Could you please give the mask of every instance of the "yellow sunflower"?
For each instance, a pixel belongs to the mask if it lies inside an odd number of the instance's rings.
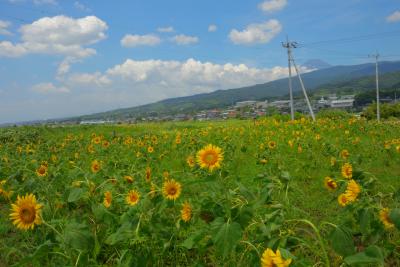
[[[153,153],[154,152],[154,148],[151,146],[150,145],[147,149],[148,153]]]
[[[96,144],[100,144],[101,140],[101,137],[98,136],[92,139],[92,143]]]
[[[43,177],[47,175],[47,168],[48,170],[47,166],[43,165],[42,165],[36,170],[36,174],[41,177]]]
[[[324,183],[326,188],[331,191],[334,191],[337,187],[337,183],[330,177],[325,177]]]
[[[330,162],[332,167],[335,166],[337,161],[335,157],[331,157]]]
[[[147,182],[150,182],[151,180],[151,169],[152,168],[148,167],[146,169],[146,177],[145,178]]]
[[[123,177],[125,180],[126,181],[129,183],[133,183],[134,179],[132,176],[127,175]]]
[[[190,155],[190,156],[187,157],[186,162],[190,168],[193,168],[195,165],[195,161],[194,157]]]
[[[350,202],[354,201],[356,200],[358,196],[361,191],[361,189],[359,185],[358,185],[356,181],[352,180],[350,180],[347,185],[347,188],[345,193],[347,198],[348,198]]]
[[[181,184],[172,179],[173,180],[166,180],[163,185],[163,191],[164,197],[170,200],[175,200],[180,196],[182,188],[181,189]]]
[[[271,149],[275,149],[277,145],[275,141],[269,141],[268,143],[268,147]]]
[[[351,179],[352,177],[353,169],[351,164],[350,163],[346,163],[342,166],[341,173],[342,171],[342,175],[344,178]]]
[[[13,223],[18,229],[24,230],[33,229],[35,225],[41,224],[41,211],[42,205],[36,202],[36,197],[32,194],[27,194],[21,197],[18,195],[16,203],[12,205],[11,212],[9,216]]]
[[[350,202],[346,194],[340,194],[338,197],[338,201],[339,205],[344,206],[348,205]]]
[[[109,208],[111,206],[112,198],[112,193],[110,191],[106,191],[104,194],[104,198],[103,203],[106,208]]]
[[[264,267],[285,267],[289,266],[292,260],[290,259],[286,259],[288,260],[283,259],[279,250],[279,249],[275,251],[274,253],[272,249],[268,248],[263,252],[261,259],[261,266]]]
[[[108,148],[110,146],[110,142],[106,140],[105,139],[102,143],[102,147],[104,148]]]
[[[346,160],[350,155],[351,154],[347,151],[349,150],[343,149],[341,152],[341,157]]]
[[[379,217],[381,221],[384,225],[386,229],[389,229],[394,227],[393,221],[392,221],[389,216],[390,212],[391,211],[387,208],[383,208],[379,213]]]
[[[156,189],[157,191],[156,185],[153,183],[151,183],[150,192],[148,193],[151,198],[154,198],[156,194]]]
[[[91,171],[94,173],[98,173],[96,172],[100,171],[101,167],[100,162],[98,160],[94,160],[93,162],[92,160],[91,167]]]
[[[187,222],[190,221],[190,220],[192,216],[192,209],[191,205],[187,202],[185,202],[182,207],[181,213],[181,217],[183,221]]]
[[[94,153],[95,151],[95,149],[93,145],[91,144],[87,147],[87,151],[90,153]]]
[[[125,199],[127,204],[131,205],[129,206],[133,206],[135,205],[139,202],[140,196],[140,194],[135,190],[130,190],[127,195]]]
[[[223,154],[222,149],[218,147],[211,144],[209,144],[198,152],[197,155],[197,161],[201,168],[208,168],[210,172],[211,171],[215,170],[213,169],[219,168],[221,167],[221,163],[223,159]]]

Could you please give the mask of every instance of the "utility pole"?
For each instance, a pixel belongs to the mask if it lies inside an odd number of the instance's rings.
[[[376,54],[370,55],[369,56],[369,57],[373,57],[375,58],[376,76],[376,96],[377,120],[379,123],[380,119],[380,105],[379,88],[379,84],[378,67],[379,53],[377,52]]]
[[[290,99],[291,115],[291,119],[294,120],[294,116],[293,97],[292,85],[291,74],[291,63],[293,63],[293,67],[294,66],[302,88],[303,93],[307,103],[311,117],[312,117],[313,121],[315,121],[315,116],[306,91],[305,88],[304,84],[299,71],[293,57],[292,52],[292,48],[297,48],[298,45],[297,42],[289,42],[289,40],[287,36],[287,41],[286,43],[282,43],[282,46],[287,49],[288,57],[289,77],[289,91]]]
[[[296,48],[297,44],[296,42],[289,42],[289,40],[287,36],[287,41],[286,43],[282,43],[282,46],[287,49],[288,58],[288,62],[289,78],[288,77],[289,83],[289,89],[290,101],[291,117],[292,122],[294,120],[294,116],[293,97],[292,85],[291,66],[291,50],[292,48]]]
[[[315,116],[311,105],[306,91],[304,85],[303,81],[301,77],[300,73],[296,64],[293,57],[292,58],[293,64],[295,68],[297,74],[302,88],[303,93],[307,103],[307,105],[309,109],[310,114],[313,120],[314,122],[315,120]]]

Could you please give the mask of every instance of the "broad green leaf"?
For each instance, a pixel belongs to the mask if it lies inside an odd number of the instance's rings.
[[[372,263],[373,264],[378,264],[374,266],[383,266],[384,264],[384,258],[380,248],[376,246],[371,246],[367,248],[366,247],[365,251],[349,256],[344,259],[344,262],[350,265],[359,264],[368,264]]]
[[[65,226],[63,235],[65,244],[70,247],[75,249],[84,250],[90,250],[93,244],[93,238],[92,234],[89,230],[87,225],[75,222],[70,222]]]
[[[204,231],[202,230],[195,232],[190,235],[181,245],[186,248],[188,249],[192,249],[197,243],[199,241],[204,237]]]
[[[216,247],[217,253],[221,255],[225,258],[236,248],[237,242],[241,239],[242,235],[242,230],[240,224],[236,222],[227,222],[225,223],[223,218],[219,217],[211,224],[213,237],[212,239]]]
[[[342,226],[337,226],[333,231],[330,236],[330,240],[333,248],[338,254],[344,257],[351,255],[355,253],[355,249],[354,242],[352,238],[351,230],[347,228]]]
[[[24,266],[27,264],[32,264],[32,262],[33,262],[40,259],[43,256],[47,255],[52,244],[51,241],[47,240],[47,241],[36,248],[35,252],[31,255],[26,257],[20,261],[16,265],[12,265],[15,267],[20,266]]]
[[[393,222],[396,227],[396,228],[400,230],[400,209],[394,209],[390,212],[389,216],[390,218]]]
[[[84,190],[80,188],[73,188],[70,192],[68,198],[68,202],[75,202],[82,198],[84,193]]]
[[[128,222],[125,223],[114,233],[109,236],[108,237],[105,241],[105,243],[110,245],[114,245],[122,241],[128,241],[128,240],[131,235],[133,231],[132,226],[132,224]]]

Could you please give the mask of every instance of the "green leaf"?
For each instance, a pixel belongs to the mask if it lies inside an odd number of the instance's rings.
[[[223,258],[225,258],[236,248],[237,242],[241,239],[242,235],[242,230],[240,224],[236,222],[227,222],[225,223],[223,218],[219,217],[213,222],[211,226],[212,232],[212,239],[216,247],[216,250],[218,254],[222,255]]]
[[[204,236],[204,231],[202,230],[195,232],[188,237],[181,245],[182,246],[188,249],[192,249]]]
[[[347,228],[342,226],[337,226],[333,231],[330,236],[330,240],[333,248],[338,254],[344,257],[351,255],[355,253],[355,249],[354,242],[352,238],[351,230]]]
[[[366,235],[369,233],[370,229],[370,227],[372,216],[371,211],[370,213],[369,209],[362,209],[359,215],[359,219],[360,229],[362,233],[362,234]]]
[[[123,223],[120,228],[114,233],[109,236],[108,237],[105,241],[105,243],[110,245],[114,245],[122,241],[128,241],[132,233],[133,233],[132,224],[128,222]]]
[[[394,209],[390,212],[389,217],[392,221],[396,227],[396,228],[400,230],[400,209]]]
[[[84,190],[80,188],[73,188],[70,192],[68,197],[68,201],[69,203],[78,201],[78,200],[82,198],[84,193]]]
[[[350,265],[359,264],[367,264],[371,263],[378,264],[382,266],[383,266],[384,262],[384,258],[380,248],[376,246],[369,246],[369,247],[365,249],[365,251],[349,256],[344,259],[344,262]]]
[[[24,258],[15,265],[13,265],[14,267],[19,266],[24,266],[27,264],[32,264],[32,262],[40,259],[41,257],[46,255],[47,257],[50,248],[52,244],[51,241],[47,240],[46,242],[37,247],[37,248],[33,254]]]
[[[87,225],[75,222],[70,222],[65,226],[63,235],[65,244],[70,247],[73,248],[81,250],[90,250],[93,244],[93,237]]]

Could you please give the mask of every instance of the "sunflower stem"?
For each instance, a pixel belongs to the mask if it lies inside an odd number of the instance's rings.
[[[292,219],[294,220],[289,220],[286,222],[301,222],[309,225],[314,231],[316,235],[318,241],[322,250],[323,256],[325,262],[325,266],[328,267],[332,266],[330,264],[330,263],[326,248],[326,247],[322,239],[319,231],[317,227],[310,221],[306,219]]]

